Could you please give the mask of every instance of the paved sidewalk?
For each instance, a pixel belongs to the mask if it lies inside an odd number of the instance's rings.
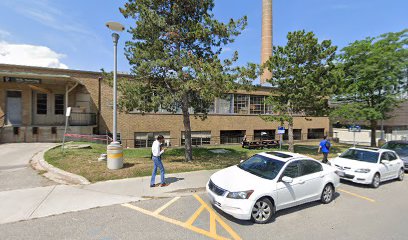
[[[6,191],[0,192],[0,200],[1,204],[0,213],[0,224],[42,217],[106,206],[131,202],[161,197],[166,197],[188,195],[195,192],[200,192],[204,191],[206,183],[214,170],[210,171],[203,171],[174,174],[169,174],[165,177],[171,186],[163,187],[149,188],[150,177],[137,178],[107,181],[88,185],[61,185]]]

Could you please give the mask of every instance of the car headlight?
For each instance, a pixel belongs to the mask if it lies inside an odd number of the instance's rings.
[[[372,170],[368,169],[358,169],[356,170],[355,171],[355,172],[360,173],[368,173]]]
[[[254,191],[253,190],[249,190],[249,191],[232,192],[229,192],[227,196],[227,198],[238,199],[248,199]]]

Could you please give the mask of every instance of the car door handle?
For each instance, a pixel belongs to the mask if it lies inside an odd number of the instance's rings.
[[[304,184],[306,182],[303,180],[299,180],[298,184],[299,183],[300,184]]]

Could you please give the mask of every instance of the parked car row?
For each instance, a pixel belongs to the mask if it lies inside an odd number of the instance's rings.
[[[368,184],[377,189],[381,182],[393,179],[404,180],[404,163],[394,150],[386,149],[395,145],[389,144],[380,149],[364,148],[350,148],[336,158],[330,160],[328,164],[324,164],[312,158],[299,154],[275,151],[259,153],[253,156],[237,165],[218,171],[211,176],[206,187],[210,201],[215,207],[238,219],[249,220],[262,224],[269,222],[277,211],[310,202],[319,200],[324,204],[328,204],[333,200],[336,189],[340,184],[340,179],[351,181],[362,184]]]

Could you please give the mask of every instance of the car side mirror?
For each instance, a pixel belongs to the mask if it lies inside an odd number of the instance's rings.
[[[387,160],[381,160],[381,163],[385,164],[389,164],[391,162]]]
[[[282,182],[287,183],[292,183],[293,182],[293,178],[286,176],[285,175],[282,179]]]
[[[243,163],[244,161],[245,160],[240,160],[240,163]]]

